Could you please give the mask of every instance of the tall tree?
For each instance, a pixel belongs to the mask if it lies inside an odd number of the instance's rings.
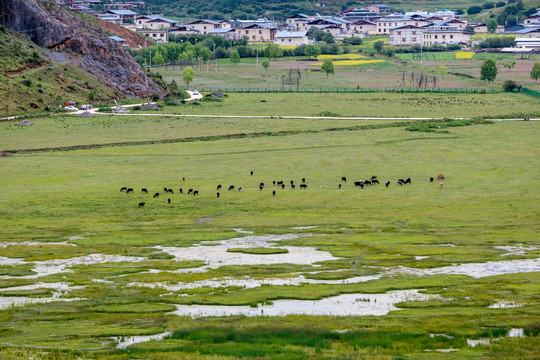
[[[497,29],[497,21],[495,19],[492,19],[488,20],[487,24],[486,24],[488,32],[491,33],[495,33]]]
[[[186,67],[183,72],[182,77],[183,81],[186,85],[186,87],[189,87],[189,84],[194,80],[195,74],[194,70],[190,67]]]
[[[376,53],[381,53],[382,49],[383,49],[384,43],[382,40],[378,40],[380,41],[376,41],[373,46],[374,46],[374,49],[378,52]]]
[[[240,62],[240,56],[237,50],[235,49],[233,50],[232,50],[230,58],[231,62],[236,66],[236,64]]]
[[[263,68],[266,70],[269,68],[270,64],[267,60],[264,60],[262,63]]]
[[[320,55],[321,51],[319,46],[314,44],[310,44],[306,46],[304,51],[306,56],[307,56],[311,59],[313,56],[317,56]]]
[[[161,65],[166,61],[161,53],[162,52],[157,51],[152,60],[153,64],[156,65]]]
[[[327,75],[327,79],[329,75],[330,74],[334,74],[334,66],[332,61],[330,60],[332,59],[325,59],[322,64],[321,66],[321,70],[325,72]]]
[[[530,74],[530,78],[536,80],[534,81],[538,81],[539,78],[540,80],[540,62],[536,62],[533,66]]]
[[[498,71],[496,64],[496,61],[491,59],[486,59],[481,67],[481,80],[485,80],[489,82],[493,81],[496,78]]]
[[[280,47],[276,44],[270,44],[266,47],[265,52],[265,53],[269,59],[272,58],[275,60],[276,60],[276,58],[282,55],[282,52]]]

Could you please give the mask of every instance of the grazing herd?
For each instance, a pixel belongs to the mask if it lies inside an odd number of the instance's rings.
[[[354,181],[354,187],[358,187],[363,188],[367,186],[371,186],[380,184],[376,175],[372,175],[370,179],[360,180]],[[399,178],[396,184],[402,186],[411,184],[411,178],[409,177],[405,179]],[[275,187],[277,186],[284,190],[286,186],[284,181],[278,181],[274,180],[271,184]],[[121,187],[120,192],[124,192],[127,194],[134,194],[134,188],[128,187]],[[228,191],[232,191],[236,189],[240,193],[243,186],[228,185]],[[301,178],[301,182],[298,187],[305,190],[308,186],[305,178]],[[194,196],[199,196],[199,191],[189,187],[187,194],[191,194]],[[164,194],[175,194],[173,189],[165,187],[164,186],[163,191]],[[220,190],[222,189],[222,185],[218,184],[216,188],[217,192],[215,197],[220,198]],[[290,186],[293,191],[296,187],[295,180],[290,180]],[[263,191],[265,186],[265,182],[259,182],[259,191]],[[437,174],[437,180],[445,180],[444,174]],[[141,194],[148,194],[148,188],[141,188]],[[138,207],[144,207],[147,202],[139,202]],[[157,191],[153,196],[153,198],[158,198],[161,194]],[[387,181],[384,185],[388,188],[391,184],[391,181]],[[347,177],[341,177],[341,182],[347,182]],[[183,188],[179,188],[178,193],[180,194],[184,194]],[[276,196],[276,190],[272,190],[272,196]],[[430,182],[434,182],[434,177],[429,177]],[[338,183],[338,189],[342,189],[342,184]],[[166,202],[171,205],[171,200],[169,197]],[[250,171],[250,175],[253,176],[254,171]],[[187,180],[183,176],[182,181],[184,182]],[[443,184],[441,183],[441,189]]]

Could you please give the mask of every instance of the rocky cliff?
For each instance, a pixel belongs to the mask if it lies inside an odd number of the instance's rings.
[[[164,90],[147,77],[139,66],[121,45],[112,40],[100,29],[52,1],[46,0],[0,0],[0,23],[8,28],[28,36],[32,41],[41,46],[54,50],[62,50],[74,56],[69,56],[70,61],[98,78],[101,83],[114,90],[127,95],[142,97],[148,97],[152,94],[164,95]]]

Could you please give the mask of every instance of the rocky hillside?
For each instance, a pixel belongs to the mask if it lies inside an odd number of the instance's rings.
[[[164,95],[164,91],[144,74],[141,68],[132,58],[124,48],[109,38],[96,24],[92,24],[94,18],[84,19],[79,14],[75,14],[51,1],[47,0],[1,0],[0,5],[1,23],[6,27],[24,35],[39,46],[51,50],[55,53],[61,52],[62,58],[89,73],[101,83],[112,90],[128,96],[148,97],[154,94]]]

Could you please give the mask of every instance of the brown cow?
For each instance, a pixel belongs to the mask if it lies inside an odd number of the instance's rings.
[[[445,179],[444,175],[440,174],[438,174],[437,177],[438,180],[445,180]]]

